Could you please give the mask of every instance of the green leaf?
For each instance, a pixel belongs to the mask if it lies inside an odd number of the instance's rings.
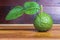
[[[39,4],[35,2],[27,2],[24,4],[25,10],[26,8],[25,13],[31,15],[32,15],[38,12],[40,8]]]
[[[10,10],[5,19],[8,20],[10,20],[17,19],[17,18],[22,16],[23,14],[23,8],[21,6],[17,6],[15,7],[11,10]]]

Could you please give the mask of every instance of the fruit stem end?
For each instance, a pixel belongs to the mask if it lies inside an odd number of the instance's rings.
[[[43,5],[41,5],[41,12],[43,12]]]

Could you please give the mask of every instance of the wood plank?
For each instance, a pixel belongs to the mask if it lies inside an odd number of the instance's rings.
[[[35,29],[33,24],[0,24],[0,29]],[[54,27],[53,30],[54,28],[59,29],[60,24],[53,24]],[[57,26],[59,27],[56,27]]]
[[[0,38],[60,38],[60,30],[51,30],[47,32],[38,32],[34,30],[0,30]]]
[[[42,39],[44,38],[37,38],[39,39],[35,38],[29,38],[31,39],[27,38],[2,38],[4,39],[0,38],[0,40],[60,40],[60,39],[52,39],[48,38]]]
[[[46,32],[38,32],[35,29],[33,25],[31,25],[30,26],[29,25],[27,26],[25,25],[25,26],[16,26],[16,27],[20,27],[20,29],[19,30],[16,30],[16,29],[15,30],[9,29],[9,30],[0,30],[0,39],[4,40],[4,39],[9,40],[11,39],[11,40],[40,40],[40,39],[43,40],[44,39],[48,40],[48,39],[51,39],[51,40],[54,39],[54,40],[60,39],[60,24],[58,25],[58,24],[55,24],[53,25],[52,29]],[[15,26],[12,26],[12,27],[15,27]],[[8,27],[10,27],[9,25]],[[5,38],[3,39],[3,38]],[[1,27],[1,26],[0,26]],[[6,26],[5,26],[6,27]],[[18,28],[17,29],[18,29]]]

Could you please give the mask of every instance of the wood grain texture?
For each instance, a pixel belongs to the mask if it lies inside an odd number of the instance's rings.
[[[35,29],[33,24],[0,24],[0,29]],[[55,26],[60,26],[60,24],[53,24],[53,27],[56,28],[58,27]],[[59,29],[60,28],[58,28],[58,29]]]
[[[60,39],[60,23],[59,25],[57,24],[58,25],[54,24],[51,30],[50,30],[46,32],[37,32],[33,26],[34,25],[26,26],[20,26],[20,29],[16,30],[17,29],[11,30],[13,29],[5,30],[7,29],[3,30],[1,28],[0,33],[0,40],[2,38],[6,38],[6,40],[10,39],[15,40],[20,40],[18,39],[23,40],[29,40],[27,39],[32,40],[38,40],[42,39],[40,40],[47,39],[45,40],[52,39],[50,40],[56,39],[54,40]],[[0,25],[0,27],[1,27],[1,26]],[[12,25],[12,27],[13,27],[13,26]],[[17,25],[17,27],[18,27],[18,26]]]

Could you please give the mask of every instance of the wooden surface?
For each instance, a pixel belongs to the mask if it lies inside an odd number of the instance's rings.
[[[6,38],[15,39],[15,40],[18,39],[16,40],[23,39],[21,40],[26,39],[26,40],[30,39],[28,40],[35,39],[35,40],[39,39],[37,40],[42,39],[50,39],[54,38],[55,40],[60,38],[60,24],[56,24],[58,25],[54,24],[52,28],[52,29],[47,32],[37,32],[33,26],[33,25],[28,26],[30,25],[26,26],[20,26],[20,29],[16,30],[17,29],[11,30],[13,29],[5,30],[7,29],[3,30],[1,28],[0,33],[0,40],[2,38]],[[17,27],[19,26],[14,26]],[[1,26],[0,25],[0,27],[1,27]],[[3,27],[3,26],[2,25],[2,27]],[[12,25],[12,27],[13,27],[13,26]],[[8,40],[9,39],[7,39],[7,40]]]

